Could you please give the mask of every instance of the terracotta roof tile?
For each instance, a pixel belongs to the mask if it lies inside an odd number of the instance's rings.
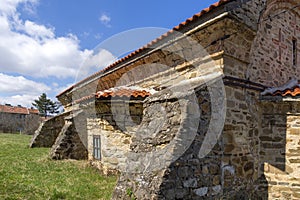
[[[67,92],[67,91],[71,91],[74,87],[74,85],[72,85],[70,86],[56,96],[57,97],[58,97]]]
[[[123,97],[128,97],[140,98],[138,97],[145,98],[151,96],[151,92],[146,90],[141,90],[126,88],[112,88],[112,89],[101,91],[98,92],[81,98],[75,101],[76,104],[81,103],[85,101],[88,101],[92,99],[103,99],[114,97],[118,97],[122,98]]]
[[[16,106],[0,105],[0,112],[8,113],[21,114],[38,114],[39,112],[38,110],[34,109],[29,109],[25,107]]]
[[[58,97],[69,91],[70,91],[75,87],[87,81],[92,79],[105,72],[108,71],[117,65],[125,61],[139,53],[144,50],[151,47],[152,46],[176,31],[178,31],[183,28],[183,27],[196,20],[205,14],[220,6],[225,4],[226,3],[233,1],[234,0],[221,0],[204,9],[200,12],[194,15],[190,18],[176,26],[175,27],[159,37],[150,42],[144,46],[140,48],[126,56],[118,60],[104,69],[97,72],[80,81],[72,86],[71,86],[56,96]]]
[[[289,96],[295,97],[299,95],[300,95],[300,87],[298,84],[297,86],[290,88],[288,88],[284,90],[278,90],[274,92],[270,92],[265,94],[265,96],[280,96],[284,97]]]
[[[32,114],[39,114],[39,111],[36,109],[28,109],[29,113]]]
[[[293,89],[287,90],[282,94],[282,96],[286,96],[290,95],[294,97],[300,95],[300,87],[299,86]]]
[[[289,82],[286,86],[286,87],[279,88],[275,88],[263,93],[263,96],[280,96],[284,97],[289,96],[295,97],[299,95],[300,97],[300,81],[291,81],[295,83],[289,84]]]
[[[108,90],[97,92],[95,96],[97,97],[95,98],[101,98],[118,97],[136,97],[134,98],[140,97],[144,98],[150,96],[151,94],[151,93],[145,90],[141,90],[123,89],[118,89],[114,90]]]
[[[87,101],[93,99],[94,99],[96,94],[90,94],[92,95],[85,96],[81,98],[74,101],[75,104],[81,103],[85,101]]]

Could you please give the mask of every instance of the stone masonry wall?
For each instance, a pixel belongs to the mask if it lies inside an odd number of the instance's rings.
[[[8,113],[0,112],[0,132],[5,133],[21,133],[31,135],[33,135],[40,125],[42,121],[39,115],[37,114],[22,114]]]
[[[32,147],[52,147],[52,146],[55,142],[56,139],[59,134],[59,133],[64,125],[65,121],[64,118],[70,113],[65,113],[52,118],[51,118],[44,122],[40,124],[39,128],[35,131],[35,134],[34,134],[29,146]]]
[[[211,100],[219,101],[210,97],[211,92],[206,89],[202,89],[196,92],[201,113],[200,118],[200,124],[195,138],[187,133],[192,132],[187,128],[180,129],[184,127],[193,127],[183,125],[186,119],[182,115],[182,110],[184,103],[178,100],[170,100],[172,96],[164,93],[155,95],[146,101],[143,120],[137,131],[133,136],[128,155],[127,168],[122,173],[114,194],[114,199],[129,199],[128,192],[138,199],[208,199],[265,199],[272,198],[272,194],[268,194],[268,184],[272,184],[264,170],[262,163],[267,162],[271,163],[275,162],[279,163],[283,162],[280,149],[285,143],[284,139],[279,140],[275,130],[282,130],[285,123],[282,117],[278,118],[278,126],[269,131],[265,131],[268,118],[261,117],[267,108],[259,103],[260,92],[226,85],[226,118],[223,131],[217,142],[204,158],[198,158],[199,147],[207,145],[205,139],[211,118]],[[175,137],[182,137],[179,141],[190,142],[188,148],[178,154],[174,153],[174,149],[168,149],[177,160],[171,160],[165,150],[157,153],[170,145],[172,140],[179,140]],[[292,140],[291,146],[293,153],[297,148],[297,140]],[[290,119],[293,127],[297,127],[297,120],[293,121],[296,117],[292,115]],[[220,93],[215,96],[223,97],[220,88],[216,88]],[[271,118],[277,117],[273,112],[268,113]],[[192,118],[194,112],[188,112]],[[277,107],[284,112],[284,107]],[[176,146],[184,146],[179,142]],[[299,180],[294,178],[294,184]],[[298,159],[291,159],[296,163]],[[198,110],[195,107],[189,110]],[[270,139],[271,143],[265,142]],[[294,169],[297,174],[296,165]],[[275,135],[270,138],[270,134]],[[161,164],[165,168],[160,168]]]
[[[265,188],[259,188],[258,185],[260,181],[265,181],[265,179],[259,172],[259,163],[260,143],[259,139],[260,125],[261,120],[259,102],[259,91],[251,90],[238,87],[226,86],[226,92],[227,106],[226,119],[222,136],[224,155],[222,161],[222,166],[224,166],[224,183],[224,193],[232,194],[232,198],[234,199],[244,198],[256,198],[260,197],[263,199],[267,199],[267,192]],[[247,191],[247,193],[243,195],[243,191]]]
[[[65,118],[65,123],[60,132],[54,144],[51,149],[50,156],[53,159],[75,159],[79,160],[83,159],[87,159],[87,150],[86,145],[84,145],[86,138],[86,125],[87,127],[85,116],[81,111],[73,113],[71,115]],[[84,133],[81,132],[83,131]]]
[[[97,101],[95,107],[94,106],[96,116],[89,116],[87,120],[88,144],[88,158],[94,166],[98,168],[105,174],[114,174],[124,170],[126,161],[127,153],[129,150],[129,146],[131,142],[131,135],[135,130],[135,128],[141,121],[143,110],[141,101],[128,101],[120,99],[121,100],[109,101]],[[94,159],[93,152],[93,136],[99,135],[101,139],[101,160]],[[91,110],[90,113],[94,113]]]
[[[257,126],[259,119],[251,114],[252,109],[256,109],[254,103],[255,95],[248,91],[241,89],[227,87],[226,92],[230,100],[236,94],[239,100],[234,101],[227,101],[227,115],[233,115],[226,119],[224,132],[220,135],[210,136],[218,131],[213,121],[221,117],[221,113],[212,113],[212,101],[214,102],[213,107],[223,108],[222,102],[223,94],[221,89],[215,86],[215,90],[206,88],[196,89],[196,96],[197,102],[193,101],[193,95],[179,98],[178,96],[173,99],[174,95],[163,92],[157,97],[158,93],[146,101],[143,121],[133,136],[128,155],[128,162],[126,170],[122,172],[114,193],[113,199],[128,199],[132,198],[143,199],[243,199],[264,197],[253,182],[258,181],[258,163],[257,159],[259,147]],[[207,151],[204,157],[199,157],[199,152],[202,152],[202,145]],[[245,102],[247,94],[251,97]],[[214,127],[213,132],[210,127]],[[195,121],[197,125],[195,130]]]
[[[127,164],[126,169],[122,171],[118,183],[114,192],[113,199],[130,199],[134,198],[141,199],[163,199],[163,195],[167,195],[170,199],[170,195],[175,198],[175,196],[187,197],[187,188],[178,189],[177,186],[175,192],[175,179],[179,178],[176,173],[177,168],[169,170],[176,174],[166,179],[166,188],[159,189],[163,186],[164,179],[163,177],[168,175],[167,171],[171,164],[177,160],[185,151],[193,141],[196,133],[197,128],[193,122],[194,120],[187,120],[186,109],[189,100],[183,99],[179,102],[173,95],[173,99],[168,93],[164,93],[159,96],[151,97],[144,104],[144,116],[142,122],[132,137],[132,142],[130,145],[130,151],[127,157]],[[184,170],[186,174],[178,174],[187,180],[192,173],[188,168]],[[181,121],[185,121],[185,126],[186,130],[180,130]],[[190,109],[192,111],[198,111],[198,108],[193,104]],[[206,105],[206,112],[209,112],[209,105]],[[189,131],[194,127],[194,133]],[[171,97],[167,99],[163,98],[166,96]],[[177,181],[180,185],[184,183]],[[187,164],[182,161],[182,165]],[[169,191],[171,187],[174,191]],[[178,168],[179,171],[183,168]]]
[[[249,27],[253,30],[257,30],[258,28],[258,24],[260,17],[261,13],[265,8],[267,0],[238,0],[237,3],[238,5],[239,3],[239,7],[232,10],[230,10],[230,15],[234,17]]]
[[[248,70],[248,78],[253,81],[265,84],[265,85],[274,87],[283,85],[293,78],[298,78],[300,74],[300,68],[298,67],[300,62],[299,49],[300,33],[299,29],[300,13],[300,8],[291,9],[300,2],[296,0],[288,0],[284,1],[276,0],[272,0],[268,2],[267,7],[260,18],[259,26],[256,38],[253,44],[251,55],[251,63]],[[297,60],[296,65],[293,64],[293,40],[297,40]]]
[[[25,121],[24,134],[33,135],[35,134],[35,132],[39,127],[43,120],[41,118],[38,114],[31,114],[27,116],[26,115]]]
[[[299,173],[300,161],[300,133],[299,129],[300,117],[300,105],[298,101],[288,102],[268,102],[264,101],[262,104],[262,112],[263,116],[262,125],[262,130],[260,134],[260,165],[261,173],[264,173],[268,184],[269,199],[300,199],[300,183],[299,185],[300,177]]]
[[[251,59],[250,54],[252,46],[253,41],[255,36],[255,32],[244,25],[241,25],[239,22],[231,20],[232,21],[226,21],[226,34],[231,36],[223,42],[223,47],[224,52],[223,56],[224,62],[224,75],[231,76],[242,79],[247,79],[247,70]]]
[[[189,146],[186,146],[185,151],[179,152],[183,154],[178,156],[176,150],[174,156],[178,157],[165,171],[158,195],[158,199],[211,199],[223,196],[223,178],[222,159],[223,155],[222,148],[222,140],[220,136],[216,134],[218,131],[213,121],[216,120],[216,116],[221,118],[222,114],[213,112],[217,111],[213,109],[217,106],[223,107],[221,98],[223,98],[222,89],[217,87],[214,88],[210,87],[196,88],[194,97],[197,99],[194,103],[191,98],[186,98],[188,101],[186,113],[181,115],[181,120],[178,132],[180,140],[190,141]],[[193,121],[198,122],[197,126],[193,128]],[[174,109],[174,118],[178,117],[177,113]],[[175,150],[179,144],[182,144],[182,141],[175,145]],[[190,134],[195,131],[194,137]],[[219,105],[212,103],[217,101]],[[205,149],[205,153],[202,152],[203,148]],[[194,111],[198,109],[199,113]],[[222,123],[222,119],[218,122]]]

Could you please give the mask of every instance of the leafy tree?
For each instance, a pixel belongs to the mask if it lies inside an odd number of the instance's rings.
[[[50,114],[55,114],[59,113],[59,109],[61,106],[62,105],[58,102],[54,102],[50,99],[46,97],[48,96],[44,93],[36,100],[33,101],[35,102],[31,104],[38,109],[41,115],[45,116],[46,117]]]

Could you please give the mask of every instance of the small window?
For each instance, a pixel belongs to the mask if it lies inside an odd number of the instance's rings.
[[[94,159],[101,160],[101,140],[99,135],[95,135],[94,137],[93,135],[93,153]]]
[[[296,66],[297,64],[297,40],[295,39],[292,40],[293,50],[293,59],[292,57],[293,61],[293,65]]]

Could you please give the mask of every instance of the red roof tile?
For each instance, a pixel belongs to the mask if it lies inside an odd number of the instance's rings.
[[[298,85],[297,87],[293,89],[287,90],[281,95],[284,96],[290,95],[294,97],[300,95],[300,88]]]
[[[36,109],[28,109],[29,113],[32,114],[39,114],[39,111]]]
[[[75,85],[72,85],[70,86],[56,96],[57,97],[58,97],[67,92],[68,91],[72,90],[73,89]]]
[[[0,112],[8,113],[21,114],[38,114],[39,112],[38,110],[34,109],[29,109],[25,107],[16,106],[0,105]]]
[[[145,98],[151,95],[151,92],[150,92],[146,90],[141,90],[126,88],[114,88],[112,89],[106,90],[97,92],[97,93],[83,97],[75,101],[75,103],[79,103],[90,100],[95,98],[96,99],[105,98],[118,97],[122,98],[123,97],[130,97],[139,98],[137,97]]]
[[[270,92],[265,94],[265,95],[274,96],[280,96],[284,97],[289,96],[295,97],[299,95],[300,95],[300,86],[298,85],[292,88],[288,88],[284,90],[278,90],[272,93]]]
[[[148,91],[144,90],[137,90],[127,89],[123,88],[125,89],[116,89],[101,91],[96,93],[96,98],[101,98],[118,97],[136,97],[134,98],[140,97],[144,98],[149,96],[152,94]]]
[[[81,98],[74,101],[75,105],[76,104],[86,101],[90,100],[95,98],[95,94],[90,95],[86,96],[85,96]]]
[[[300,95],[300,81],[296,79],[291,79],[285,84],[279,87],[268,88],[263,92],[262,93],[263,96],[283,96],[281,97],[290,96],[295,97],[299,95]]]
[[[58,97],[69,91],[70,91],[76,86],[80,85],[80,84],[92,79],[105,72],[108,71],[117,65],[125,61],[146,49],[149,48],[163,39],[167,37],[171,34],[182,29],[183,27],[196,20],[205,14],[211,11],[215,8],[219,7],[224,4],[232,1],[234,0],[219,0],[219,1],[204,9],[200,12],[194,15],[190,18],[176,26],[175,27],[159,37],[155,39],[149,43],[133,52],[126,56],[118,60],[104,69],[99,71],[71,86],[56,96]]]

